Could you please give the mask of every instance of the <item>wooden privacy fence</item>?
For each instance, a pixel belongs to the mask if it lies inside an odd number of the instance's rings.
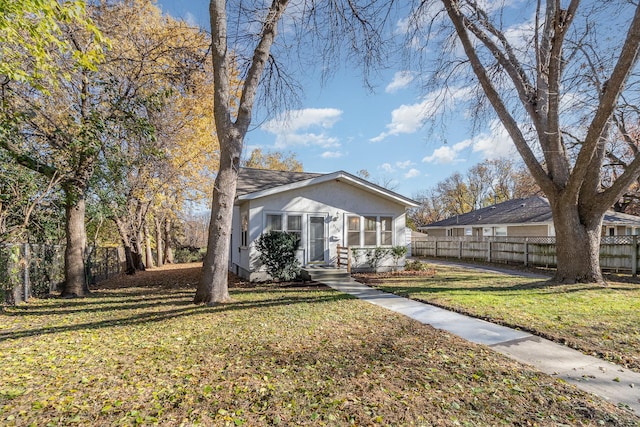
[[[44,296],[57,289],[60,284],[64,282],[64,255],[65,247],[61,245],[27,244],[6,244],[0,246],[0,304],[3,300],[9,304],[13,304],[28,300],[32,296]],[[123,270],[122,261],[124,257],[122,248],[110,247],[97,247],[88,249],[85,265],[88,283],[95,283],[118,274]]]
[[[520,264],[527,266],[536,266],[553,267],[557,266],[555,237],[435,237],[420,241],[415,241],[411,243],[412,256],[421,257],[436,257],[476,260],[499,263]],[[638,271],[638,260],[640,256],[638,249],[638,236],[608,236],[601,239],[600,254],[601,269],[610,271],[627,272],[636,275]]]

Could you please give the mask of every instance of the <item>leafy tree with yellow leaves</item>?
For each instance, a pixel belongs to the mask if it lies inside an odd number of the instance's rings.
[[[133,129],[122,129],[121,138],[110,145],[108,160],[100,165],[96,190],[104,204],[108,217],[115,222],[127,256],[127,270],[131,273],[152,264],[150,253],[149,223],[156,223],[155,241],[158,266],[171,259],[167,236],[171,234],[171,225],[185,200],[204,197],[202,190],[210,189],[207,179],[217,168],[217,141],[213,138],[212,97],[209,91],[211,84],[211,73],[207,53],[209,42],[202,31],[162,14],[154,4],[144,0],[133,0],[103,8],[97,21],[110,35],[113,31],[114,48],[110,55],[113,59],[109,66],[110,72],[117,77],[115,87],[120,99],[133,92],[142,101],[135,113],[144,119],[152,131],[153,137],[149,138]]]
[[[263,152],[261,148],[257,148],[252,150],[248,158],[243,162],[243,166],[250,168],[275,170],[286,171],[301,172],[304,170],[301,162],[297,160],[295,153],[290,153],[286,156],[282,153],[277,151],[269,152],[271,151]]]

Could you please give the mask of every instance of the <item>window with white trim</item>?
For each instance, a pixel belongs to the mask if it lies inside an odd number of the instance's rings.
[[[301,241],[302,235],[302,215],[287,215],[287,222],[286,220],[287,228],[287,232],[291,233],[297,236],[298,245]]]
[[[347,246],[360,246],[360,216],[348,216],[347,221]]]
[[[280,214],[267,214],[266,217],[266,221],[265,232],[274,231],[274,230],[278,231],[282,231],[283,230],[282,225],[282,215]]]
[[[364,246],[377,246],[377,224],[376,217],[366,216],[368,217],[364,217]]]
[[[392,246],[393,240],[392,217],[380,217],[380,246]]]
[[[389,216],[365,216],[349,215],[346,219],[347,225],[346,238],[348,246],[393,246],[393,217]]]

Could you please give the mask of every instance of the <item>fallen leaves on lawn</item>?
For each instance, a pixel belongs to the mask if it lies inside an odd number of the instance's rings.
[[[326,288],[264,285],[255,286],[239,282],[231,290],[235,303],[212,307],[192,305],[195,275],[165,269],[161,279],[145,280],[146,272],[136,274],[142,286],[127,279],[127,288],[108,283],[83,300],[38,299],[0,315],[0,425],[89,425],[93,426],[172,425],[498,425],[637,425],[638,418],[610,404],[477,345]]]

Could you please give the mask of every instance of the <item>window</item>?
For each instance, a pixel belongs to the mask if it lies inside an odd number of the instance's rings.
[[[393,246],[393,217],[389,216],[347,216],[347,233],[346,237],[348,246],[379,246]]]
[[[297,237],[298,244],[300,244],[302,235],[302,215],[287,215],[287,230],[288,232],[296,235]]]
[[[377,236],[376,217],[364,217],[364,246],[376,246],[377,242]]]
[[[495,236],[507,236],[507,227],[496,227],[495,230]]]
[[[347,235],[347,246],[360,246],[360,216],[349,216],[347,220],[348,224]]]
[[[241,245],[242,247],[246,247],[248,242],[248,218],[247,214],[243,214],[245,215],[242,215],[241,226]]]
[[[393,242],[392,240],[393,236],[392,227],[392,217],[380,217],[380,246],[392,246]]]
[[[282,215],[278,214],[277,215],[271,214],[267,214],[266,217],[266,223],[265,232],[268,232],[274,230],[283,230],[282,225]]]

